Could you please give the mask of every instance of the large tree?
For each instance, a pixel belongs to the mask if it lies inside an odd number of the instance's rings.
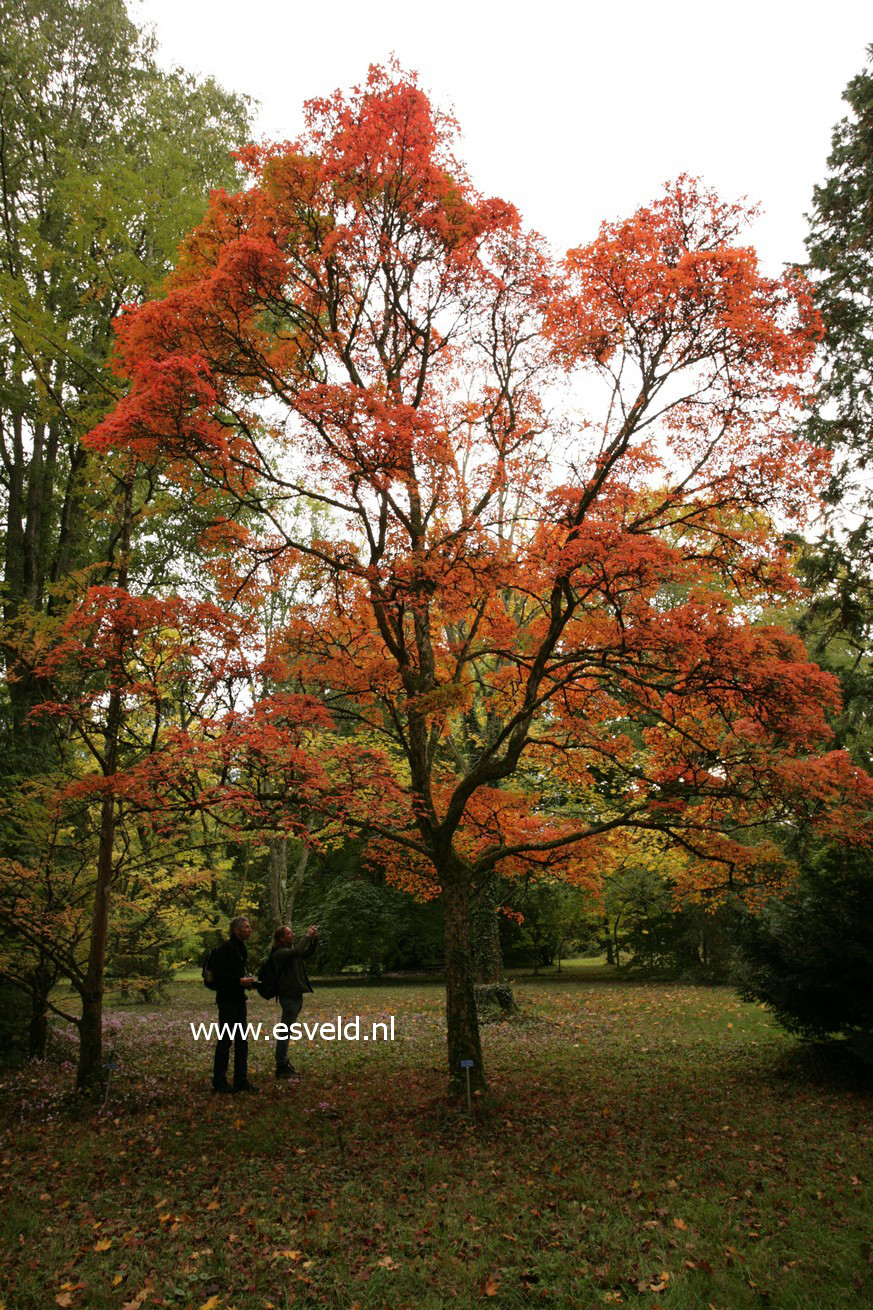
[[[873,765],[873,499],[870,470],[873,459],[873,69],[868,62],[843,93],[850,112],[835,126],[826,179],[814,191],[808,238],[809,274],[825,331],[820,350],[821,366],[807,433],[834,453],[823,529],[803,550],[800,569],[811,594],[797,622],[812,657],[839,677],[844,704],[833,724],[838,741],[868,773]],[[869,1060],[873,1021],[866,1005],[871,967],[870,916],[873,882],[869,853],[835,842],[803,842],[797,850],[802,876],[786,898],[772,900],[760,921],[745,923],[739,939],[737,980],[745,994],[766,1001],[789,1030],[816,1036],[843,1034]]]
[[[873,496],[870,469],[873,458],[873,69],[869,63],[849,84],[843,96],[851,112],[835,126],[826,180],[814,189],[808,239],[809,271],[825,331],[821,347],[821,368],[809,430],[811,438],[833,451],[833,470],[829,490],[828,531],[805,550],[804,568],[813,597],[801,627],[815,656],[839,672],[846,705],[837,732],[858,761],[871,768],[871,638],[873,634]]]
[[[17,742],[34,748],[28,710],[38,694],[27,670],[16,666],[14,632],[32,616],[63,608],[64,585],[74,571],[94,565],[116,568],[120,531],[117,482],[110,467],[94,468],[81,439],[114,400],[113,380],[107,369],[112,321],[122,307],[155,292],[175,257],[179,239],[204,212],[210,186],[233,181],[237,168],[229,154],[248,131],[247,105],[209,81],[199,82],[179,71],[165,73],[155,64],[150,41],[129,20],[122,0],[0,0],[0,502],[2,509],[3,616],[11,718]]]
[[[815,187],[807,246],[816,302],[825,327],[822,374],[818,389],[813,428],[814,439],[836,451],[833,495],[839,498],[851,491],[865,493],[858,480],[873,456],[873,223],[873,70],[869,63],[848,85],[843,96],[851,112],[834,127],[826,181]],[[865,496],[869,514],[869,489]]]
[[[82,438],[112,404],[118,386],[108,367],[113,319],[122,307],[155,292],[175,257],[179,239],[204,213],[211,185],[232,183],[239,173],[230,151],[248,134],[248,105],[214,84],[156,66],[150,40],[131,23],[122,0],[0,0],[0,554],[2,574],[0,656],[5,674],[0,712],[0,769],[7,798],[0,840],[4,868],[44,868],[48,853],[37,834],[53,831],[51,822],[17,823],[44,779],[66,768],[69,758],[34,707],[55,694],[29,655],[44,646],[91,583],[164,585],[183,541],[169,541],[156,510],[154,476],[143,462],[93,460]],[[106,800],[102,865],[95,894],[91,954],[92,990],[101,994],[106,908],[115,864],[112,840],[113,801]],[[18,977],[34,1003],[32,1031],[45,1033],[45,1003],[55,976],[55,961],[35,948],[27,975]]]
[[[317,693],[337,724],[355,723],[357,736],[323,733],[314,752],[298,737],[285,774],[297,802],[363,833],[399,884],[438,887],[444,904],[449,1068],[456,1085],[468,1060],[476,1087],[484,1085],[469,939],[470,892],[494,874],[549,871],[587,882],[616,830],[649,830],[687,852],[688,883],[697,890],[785,871],[776,848],[755,838],[763,823],[837,814],[848,792],[865,786],[842,755],[821,756],[835,681],[807,662],[799,640],[757,621],[762,609],[796,590],[774,521],[802,520],[818,475],[819,453],[794,431],[816,329],[801,279],[763,277],[753,252],[739,241],[745,215],[685,177],[627,221],[610,224],[557,268],[510,204],[478,195],[455,156],[455,123],[434,110],[413,76],[374,67],[362,89],[309,103],[306,135],[292,143],[247,150],[253,185],[238,195],[219,194],[186,246],[164,297],[122,316],[117,367],[129,377],[129,394],[88,439],[95,448],[163,458],[168,476],[216,485],[259,521],[217,520],[208,533],[227,590],[245,592],[277,557],[305,584],[274,653],[284,686]],[[279,760],[281,731],[294,727],[293,695],[231,726],[234,742],[265,743]],[[319,541],[300,537],[288,509],[303,495],[330,508],[336,526]],[[586,421],[563,408],[562,382],[582,376]]]

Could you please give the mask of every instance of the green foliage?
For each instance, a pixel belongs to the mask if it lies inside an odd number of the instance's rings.
[[[850,753],[854,761],[869,771],[873,768],[873,570],[868,543],[864,540],[868,522],[865,518],[854,534],[840,541],[831,538],[805,546],[799,561],[799,572],[812,597],[797,621],[797,630],[805,641],[813,659],[839,679],[843,704],[841,712],[832,719],[836,744]]]
[[[869,772],[873,764],[873,511],[868,470],[873,453],[873,66],[869,65],[850,82],[843,96],[851,112],[834,128],[827,180],[815,189],[808,239],[809,267],[826,333],[822,346],[824,363],[809,431],[810,438],[834,450],[829,534],[802,549],[798,570],[813,595],[796,624],[814,659],[839,677],[844,706],[833,722],[836,742]],[[759,919],[745,917],[739,924],[735,978],[742,995],[766,1002],[787,1030],[812,1038],[844,1037],[855,1052],[873,1061],[873,872],[869,852],[819,845],[801,852],[802,878],[786,897],[771,901]]]
[[[503,886],[506,908],[510,913],[501,915],[499,920],[503,960],[508,965],[521,965],[534,967],[550,966],[571,950],[586,950],[595,946],[595,920],[591,906],[584,894],[577,889],[557,882],[541,880],[514,885],[505,879]],[[522,922],[518,922],[513,914],[521,914]]]
[[[362,844],[351,839],[314,852],[295,906],[293,930],[300,935],[311,922],[320,926],[319,947],[313,966],[328,973],[356,967],[377,974],[385,970],[412,971],[440,967],[443,959],[443,914],[440,902],[418,903],[408,894],[386,884],[383,871],[372,863],[362,864]]]
[[[727,904],[712,910],[701,904],[676,905],[671,882],[654,869],[646,867],[632,867],[623,870],[609,880],[605,895],[605,930],[609,935],[613,963],[648,977],[678,977],[710,981],[724,980],[728,975],[735,910]]]
[[[811,1038],[844,1037],[856,1054],[873,1063],[873,867],[868,853],[831,847],[820,853],[793,890],[785,898],[771,902],[759,917],[747,916],[740,925],[735,981],[742,996],[767,1003],[786,1030]]]
[[[868,471],[873,454],[873,65],[869,65],[850,82],[843,96],[851,111],[834,129],[828,176],[815,190],[808,238],[809,268],[825,330],[822,346],[823,366],[809,429],[810,438],[834,451],[829,535],[805,547],[799,560],[801,576],[814,595],[798,625],[814,659],[840,677],[845,709],[835,724],[838,741],[864,768],[873,769],[873,658],[873,502]]]
[[[85,453],[80,440],[112,405],[116,390],[108,368],[113,320],[123,306],[155,293],[174,260],[180,238],[204,212],[210,187],[233,184],[240,174],[229,152],[248,135],[248,104],[207,80],[200,82],[181,71],[163,72],[154,61],[151,42],[130,20],[121,0],[0,0],[0,420],[4,651],[7,667],[15,667],[12,624],[27,627],[38,615],[60,611],[75,571],[106,566],[117,552],[116,467],[108,460],[98,465]],[[147,507],[158,493],[154,476],[143,469],[134,495],[136,519],[150,526],[134,544],[134,574],[169,566],[174,554]],[[10,685],[12,717],[20,731],[37,691],[20,675]]]
[[[816,302],[825,322],[825,367],[812,426],[812,437],[839,451],[832,490],[835,500],[843,497],[857,472],[865,468],[870,458],[873,427],[873,68],[869,65],[850,82],[843,95],[851,111],[834,129],[827,181],[814,189],[808,246],[810,266],[816,285]]]
[[[830,536],[804,548],[798,567],[813,597],[796,624],[815,660],[840,678],[844,707],[833,723],[837,743],[868,771],[873,767],[873,511],[867,471],[873,452],[873,67],[869,64],[847,87],[844,97],[851,111],[834,129],[828,177],[815,191],[807,243],[817,304],[827,332],[823,344],[824,363],[809,435],[835,452]],[[855,1051],[873,1060],[873,868],[868,853],[820,845],[802,852],[803,877],[786,897],[771,902],[759,919],[742,920],[735,977],[743,995],[765,1001],[788,1030],[813,1038],[844,1037]]]
[[[330,970],[339,970],[348,965],[361,961],[370,973],[381,973],[386,957],[393,955],[401,928],[401,917],[397,913],[399,897],[388,889],[376,887],[367,882],[354,880],[334,884],[323,901],[320,927],[323,938],[321,948],[323,965]]]
[[[34,705],[67,695],[72,705],[93,690],[80,675],[62,694],[34,672],[34,653],[50,649],[69,606],[92,581],[168,589],[191,563],[191,533],[171,527],[170,500],[155,468],[141,466],[134,474],[118,460],[93,460],[81,440],[117,398],[111,363],[112,321],[124,305],[155,294],[175,259],[179,239],[203,215],[211,186],[233,186],[240,174],[229,152],[248,135],[248,104],[212,82],[157,67],[151,38],[137,29],[120,0],[0,0],[0,518],[0,605],[0,659],[6,674],[0,704],[0,773],[4,786],[0,831],[0,924],[0,970],[14,970],[33,1009],[30,1048],[39,1050],[51,982],[58,972],[83,989],[84,956],[94,908],[101,808],[99,800],[57,804],[51,784],[68,789],[94,770],[94,742],[75,741],[59,720],[33,719]],[[112,857],[116,911],[110,926],[109,979],[148,992],[165,968],[165,952],[174,932],[192,931],[184,913],[201,894],[190,889],[200,873],[179,849],[150,850],[129,809],[119,820]],[[128,736],[148,744],[156,725],[139,720]],[[167,905],[167,870],[172,868],[173,904]]]
[[[320,928],[319,966],[329,972],[338,972],[351,966],[363,966],[369,974],[378,974],[387,969],[414,969],[438,959],[441,952],[441,918],[435,905],[420,906],[408,895],[393,888],[354,878],[334,882],[317,907],[316,919]]]

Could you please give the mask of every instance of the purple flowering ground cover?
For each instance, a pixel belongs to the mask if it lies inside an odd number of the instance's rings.
[[[214,1004],[198,982],[175,983],[165,1007],[115,1006],[107,1016],[107,1047],[113,1068],[105,1104],[80,1104],[71,1096],[73,1043],[61,1027],[53,1036],[51,1059],[1,1079],[0,1305],[6,1310],[149,1310],[275,1310],[304,1305],[350,1310],[623,1305],[676,1310],[855,1307],[873,1302],[873,1210],[870,1190],[873,1099],[864,1084],[813,1059],[775,1028],[766,1013],[721,989],[567,979],[518,982],[521,1017],[483,1029],[491,1093],[468,1114],[445,1098],[443,998],[440,986],[320,987],[302,1017],[327,1021],[360,1015],[362,1026],[395,1017],[395,1042],[302,1042],[291,1053],[304,1075],[296,1084],[272,1079],[270,1043],[253,1043],[250,1063],[257,1096],[211,1097],[209,1089],[210,1046],[192,1039],[188,1022],[214,1018]],[[255,998],[249,1016],[273,1024],[276,1006]]]

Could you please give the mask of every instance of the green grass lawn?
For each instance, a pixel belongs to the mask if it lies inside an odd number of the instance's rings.
[[[210,1096],[211,1047],[190,1037],[189,1020],[214,1018],[213,999],[196,982],[177,982],[169,1006],[116,1008],[109,1016],[113,1069],[106,1105],[99,1110],[70,1103],[71,1067],[52,1062],[3,1076],[0,1220],[4,1309],[192,1307],[196,1310],[275,1310],[305,1305],[364,1310],[606,1305],[731,1310],[747,1307],[857,1307],[873,1303],[873,1212],[869,1189],[873,1099],[862,1089],[815,1071],[761,1009],[739,1003],[729,990],[628,984],[569,975],[564,981],[525,979],[516,985],[523,1018],[483,1030],[492,1097],[470,1117],[446,1100],[441,989],[430,985],[321,989],[306,1001],[305,1019],[361,1014],[362,1024],[394,1015],[395,1042],[302,1043],[291,1051],[304,1076],[298,1084],[274,1082],[270,1042],[252,1044],[250,1065],[258,1096]],[[274,1023],[276,1007],[255,997],[249,1016]]]

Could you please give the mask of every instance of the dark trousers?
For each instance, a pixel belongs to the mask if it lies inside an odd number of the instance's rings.
[[[247,1025],[247,1010],[245,995],[241,997],[218,998],[218,1024],[232,1026],[236,1024]],[[231,1048],[231,1036],[226,1032],[219,1039],[215,1048],[213,1072],[213,1088],[221,1086],[226,1082]],[[234,1087],[243,1086],[247,1081],[247,1069],[248,1043],[246,1037],[238,1030],[233,1039],[234,1055]]]
[[[301,1010],[303,998],[302,994],[297,994],[280,998],[281,1012],[281,1022],[288,1027],[295,1022]],[[276,1067],[280,1068],[288,1064],[289,1038],[276,1041],[275,1053]]]

